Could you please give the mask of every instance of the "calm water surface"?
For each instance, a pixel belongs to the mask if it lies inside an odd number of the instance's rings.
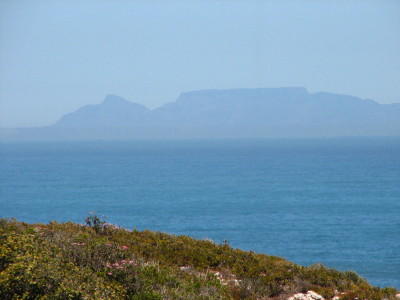
[[[400,138],[333,138],[327,139],[204,140],[85,142],[41,142],[0,144],[0,217],[13,217],[27,222],[74,221],[82,223],[88,211],[95,211],[99,215],[106,215],[107,221],[129,228],[148,229],[212,239],[217,242],[228,240],[233,247],[281,256],[300,264],[307,265],[319,262],[341,270],[355,270],[375,285],[400,287]]]

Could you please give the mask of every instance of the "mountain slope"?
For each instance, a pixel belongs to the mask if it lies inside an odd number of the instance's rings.
[[[145,107],[136,103],[132,103],[118,96],[112,95],[107,95],[103,102],[97,105],[87,105],[80,108],[76,111],[72,113],[64,115],[54,126],[67,127],[112,127],[131,126],[135,124],[143,122],[150,111]]]

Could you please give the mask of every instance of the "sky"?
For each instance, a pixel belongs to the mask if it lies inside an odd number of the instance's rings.
[[[380,103],[400,102],[400,0],[388,0],[260,1],[173,0],[169,1],[79,0],[0,0],[0,128],[32,127],[52,124],[64,114],[71,112],[84,105],[100,103],[107,94],[115,94],[153,109],[175,100],[181,92],[206,89],[253,88],[303,86],[311,92],[325,91],[372,99]]]

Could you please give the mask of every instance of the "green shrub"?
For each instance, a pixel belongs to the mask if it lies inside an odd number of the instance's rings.
[[[365,299],[395,299],[396,289],[392,288],[381,289],[371,286],[361,277],[352,271],[340,272],[318,264],[308,268],[296,265],[281,258],[234,249],[226,243],[218,245],[212,242],[195,240],[186,236],[174,236],[158,232],[146,231],[131,231],[108,224],[93,214],[86,219],[86,226],[69,222],[65,223],[51,222],[47,225],[39,224],[32,225],[11,220],[0,220],[0,299],[250,299],[256,299],[272,297],[284,297],[297,292],[303,292],[311,289],[326,297],[332,298],[336,290],[347,293],[342,297]]]

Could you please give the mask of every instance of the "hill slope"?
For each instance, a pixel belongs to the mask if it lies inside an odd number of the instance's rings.
[[[379,289],[371,286],[362,278],[352,271],[339,272],[317,264],[308,268],[293,264],[281,258],[234,249],[225,243],[218,245],[210,241],[193,239],[186,236],[174,236],[158,232],[127,230],[105,223],[93,215],[86,219],[87,226],[72,223],[28,224],[15,221],[0,220],[0,299],[213,299],[286,299],[296,293],[311,289],[328,299],[380,299],[395,299],[396,290],[392,288]]]

